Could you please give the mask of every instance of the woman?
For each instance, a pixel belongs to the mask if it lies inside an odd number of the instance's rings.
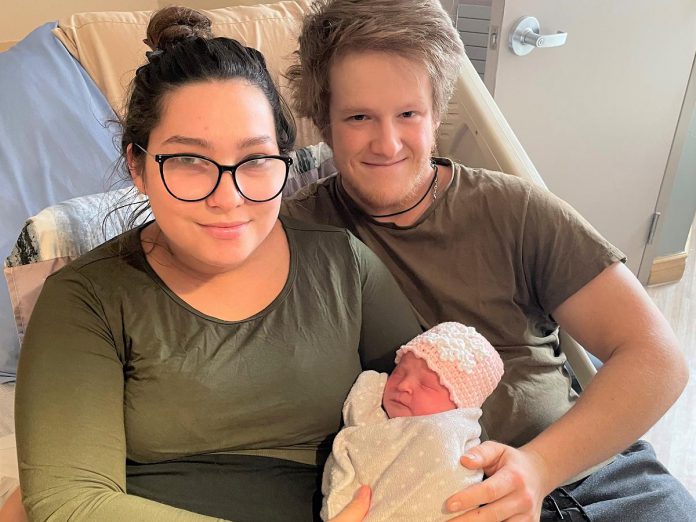
[[[93,250],[47,280],[26,334],[18,372],[16,422],[22,493],[30,520],[130,520],[203,521],[210,516],[233,520],[312,520],[319,513],[321,468],[341,419],[341,406],[356,376],[364,369],[390,370],[395,348],[420,332],[415,316],[387,270],[368,249],[343,230],[278,218],[280,196],[291,161],[285,155],[293,146],[294,126],[259,53],[227,38],[212,38],[209,19],[189,9],[167,8],[154,15],[148,28],[149,62],[136,72],[124,121],[122,151],[135,187],[148,197],[154,219]],[[368,491],[362,490],[358,510],[366,505]]]

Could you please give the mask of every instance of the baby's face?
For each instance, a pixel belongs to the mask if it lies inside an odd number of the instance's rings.
[[[429,415],[455,409],[456,405],[451,401],[448,390],[439,381],[438,375],[429,369],[425,361],[415,356],[410,351],[403,355],[395,369],[389,377],[386,384],[383,396],[383,407],[390,418]]]

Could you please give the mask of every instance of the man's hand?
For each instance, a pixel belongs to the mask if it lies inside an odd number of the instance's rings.
[[[329,522],[361,522],[364,518],[369,510],[371,497],[371,489],[367,486],[363,485],[356,493],[353,499],[336,517],[332,518]]]
[[[466,512],[449,520],[452,522],[483,521],[537,522],[540,516],[543,499],[553,488],[553,484],[547,484],[546,464],[540,456],[528,450],[513,448],[496,442],[488,441],[472,449],[461,458],[461,464],[468,469],[482,469],[487,478],[478,484],[470,486],[450,497],[446,503],[447,509],[453,513],[464,511]]]

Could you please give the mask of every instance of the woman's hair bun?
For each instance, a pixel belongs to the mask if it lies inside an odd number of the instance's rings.
[[[186,39],[194,37],[212,38],[211,21],[207,16],[191,8],[178,6],[170,6],[157,11],[150,20],[147,30],[147,39],[143,41],[153,50],[165,50]]]

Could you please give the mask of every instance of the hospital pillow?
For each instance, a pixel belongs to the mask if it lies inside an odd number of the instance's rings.
[[[50,23],[38,28],[11,49],[0,54],[0,163],[0,259],[8,255],[25,220],[47,206],[81,195],[104,191],[108,185],[111,171],[118,154],[113,142],[113,127],[105,124],[116,116],[91,79],[51,32],[56,24]],[[19,348],[13,312],[7,287],[3,279],[0,283],[0,382],[14,381]]]
[[[151,11],[131,11],[127,12],[94,12],[74,14],[59,21],[55,34],[79,61],[94,80],[116,111],[120,111],[124,104],[125,92],[136,69],[145,62],[145,52],[150,49],[143,43]],[[211,19],[213,33],[217,36],[233,38],[260,51],[265,57],[269,71],[282,96],[288,101],[288,83],[282,75],[293,60],[292,52],[297,48],[297,37],[304,14],[311,4],[311,0],[287,0],[282,2],[226,7],[202,11]],[[302,147],[316,143],[320,140],[319,132],[309,119],[297,117],[297,146]]]

